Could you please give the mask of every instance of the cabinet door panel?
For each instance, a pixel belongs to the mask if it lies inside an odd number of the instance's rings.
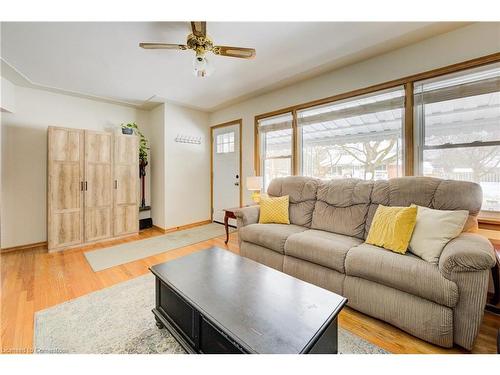
[[[138,156],[138,140],[136,136],[116,135],[114,145],[114,184],[115,189],[114,198],[114,232],[115,236],[138,232],[138,219],[139,207],[138,203],[139,195],[139,189],[138,167],[139,163]]]
[[[112,135],[109,133],[101,132],[85,131],[85,237],[86,241],[93,241],[108,238],[112,236]]]
[[[106,207],[107,208],[86,208],[86,218],[91,217],[91,220],[85,219],[85,230],[87,241],[92,241],[94,240],[103,239],[111,237],[111,224],[112,220],[111,209]]]
[[[51,159],[55,161],[70,162],[77,162],[81,161],[81,148],[83,145],[82,132],[79,130],[71,130],[63,128],[52,128],[48,131],[51,135]]]
[[[137,205],[120,205],[115,208],[115,235],[137,232],[138,218],[137,209]]]
[[[48,127],[48,213],[48,246],[49,250],[77,245],[83,242],[83,194],[82,190],[83,174],[83,134],[82,130]]]
[[[116,199],[115,204],[118,205],[128,204],[137,205],[138,189],[137,181],[138,167],[135,165],[131,166],[125,165],[115,165],[116,194]]]
[[[56,245],[55,247],[75,245],[82,242],[82,237],[80,210],[73,211],[62,212],[54,216],[53,222],[54,228],[51,236],[53,241]]]
[[[138,168],[138,150],[135,149],[138,148],[138,140],[136,136],[124,135],[115,135],[115,162],[119,164],[134,165]]]
[[[112,149],[112,137],[111,133],[101,132],[85,131],[86,152],[85,159],[86,163],[94,163],[107,164],[111,165],[111,161],[112,155],[111,151]]]
[[[86,207],[90,208],[103,207],[110,207],[112,196],[111,166],[111,164],[107,164],[87,163],[86,172],[86,180],[87,184],[86,189]]]
[[[54,209],[58,211],[62,210],[79,209],[81,201],[81,170],[79,163],[75,162],[63,163],[65,162],[55,162],[52,168],[52,201]]]

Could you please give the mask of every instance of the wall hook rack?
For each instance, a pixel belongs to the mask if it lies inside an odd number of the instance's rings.
[[[197,144],[201,144],[202,142],[202,137],[196,137],[178,134],[175,138],[175,142],[182,143]]]

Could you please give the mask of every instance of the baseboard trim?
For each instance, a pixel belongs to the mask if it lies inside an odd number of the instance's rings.
[[[179,226],[167,228],[163,228],[155,225],[153,225],[153,228],[163,232],[164,234],[187,229],[211,223],[212,222],[209,218],[208,220],[205,220]]]
[[[205,220],[188,224],[175,227],[166,228],[166,229],[155,225],[154,224],[152,228],[160,231],[164,233],[169,233],[177,231],[191,228],[211,223],[212,221],[209,219]],[[46,250],[48,245],[46,241],[34,243],[5,248],[0,248],[0,253],[5,253],[17,251],[21,251],[30,250],[34,248],[41,247],[45,247]],[[86,245],[99,242],[102,242],[119,238],[127,237],[131,235],[135,235],[137,233],[129,234],[119,237],[105,239],[90,243],[80,244],[67,248],[71,249],[85,246]],[[62,249],[57,249],[50,252],[55,252]]]
[[[5,253],[17,251],[31,250],[31,249],[39,247],[45,247],[46,250],[47,248],[47,244],[46,240],[41,242],[33,243],[24,245],[14,246],[15,247],[2,248],[0,249],[0,253]]]
[[[67,251],[72,250],[84,249],[91,246],[96,245],[104,245],[108,242],[112,242],[115,240],[119,240],[138,235],[140,232],[131,232],[133,233],[128,233],[118,236],[99,239],[94,241],[86,242],[74,245],[64,247],[54,248],[48,250],[49,253],[55,253]]]

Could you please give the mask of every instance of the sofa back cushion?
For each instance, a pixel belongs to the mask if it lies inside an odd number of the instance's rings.
[[[316,202],[316,197],[319,180],[313,178],[298,176],[289,176],[291,177],[276,178],[271,181],[267,191],[268,195],[272,197],[279,197],[287,195],[289,196],[289,219],[291,224],[299,225],[307,227],[310,227],[311,223],[314,206]]]
[[[477,216],[481,207],[482,201],[482,191],[479,185],[471,182],[450,180],[445,180],[429,177],[404,177],[387,180],[380,180],[374,182],[370,205],[368,211],[365,228],[365,239],[369,231],[376,210],[379,204],[386,206],[409,206],[412,204],[442,210],[465,210],[469,211],[469,217],[464,227],[464,231],[474,230],[477,226]]]
[[[482,202],[482,191],[480,185],[472,182],[439,179],[430,177],[404,177],[387,180],[367,181],[356,179],[343,179],[324,181],[308,177],[295,176],[272,179],[267,191],[270,196],[280,196],[289,195],[290,203],[289,213],[290,223],[312,228],[355,237],[365,239],[368,233],[376,210],[379,204],[387,206],[409,206],[413,204],[441,210],[469,210],[469,216],[463,231],[474,231],[477,227],[477,216],[480,210]]]
[[[320,181],[317,192],[317,199],[312,217],[312,221],[311,228],[321,230],[332,232],[359,238],[364,238],[366,217],[370,206],[370,198],[373,186],[373,182],[356,179],[337,179],[339,180]]]

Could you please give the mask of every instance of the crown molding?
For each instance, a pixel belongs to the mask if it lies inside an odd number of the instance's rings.
[[[73,91],[40,84],[33,81],[28,77],[3,58],[0,58],[1,63],[0,68],[0,76],[6,79],[17,86],[40,90],[65,95],[111,104],[124,106],[142,110],[150,110],[163,103],[163,101],[158,101],[159,97],[154,95],[142,102],[132,102],[88,94]]]

